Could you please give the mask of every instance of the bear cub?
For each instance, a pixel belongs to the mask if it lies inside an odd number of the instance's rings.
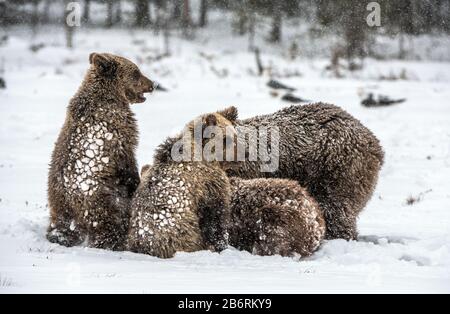
[[[230,178],[231,190],[229,240],[230,245],[240,250],[245,250],[253,254],[266,256],[270,255],[293,256],[297,254],[303,257],[309,256],[317,250],[324,238],[326,229],[323,215],[317,202],[296,181],[283,179],[257,179],[245,180],[238,178]]]
[[[129,250],[138,253],[143,253],[162,258],[171,258],[177,251],[191,252],[208,249],[215,251],[220,251],[226,248],[228,244],[227,230],[229,222],[229,212],[230,186],[227,175],[216,162],[195,161],[185,160],[177,161],[173,160],[172,149],[182,136],[169,138],[156,149],[153,166],[144,166],[142,170],[141,182],[133,198],[131,208],[131,218],[127,246]],[[219,120],[219,114],[212,114],[197,120],[202,129],[225,123]],[[189,150],[194,142],[182,142]],[[186,126],[187,130],[194,128],[192,123]]]
[[[313,198],[295,181],[277,179],[265,179],[243,180],[236,178],[228,179],[221,163],[210,161],[195,162],[191,161],[174,162],[170,153],[173,147],[179,140],[181,136],[168,139],[157,149],[154,166],[143,166],[141,181],[132,203],[132,214],[128,239],[128,248],[132,251],[165,258],[171,257],[178,251],[192,252],[206,249],[211,246],[218,250],[225,248],[227,243],[239,249],[260,255],[270,255],[279,254],[285,256],[295,255],[308,256],[318,248],[325,235],[325,223],[319,207]],[[189,124],[185,132],[191,132],[195,121],[201,121],[203,129],[209,126],[216,126],[222,129],[232,126],[219,113],[203,115]],[[202,138],[199,144],[203,148],[209,146],[211,139]],[[223,145],[224,152],[230,146]]]
[[[65,122],[59,135],[52,155],[48,180],[48,198],[50,210],[50,223],[47,234],[48,241],[67,246],[79,245],[85,240],[90,247],[118,250],[123,249],[128,227],[129,215],[129,205],[133,194],[139,183],[139,176],[135,155],[138,138],[137,124],[129,105],[133,103],[141,103],[145,101],[144,93],[153,92],[153,82],[143,75],[135,64],[125,58],[109,54],[92,53],[89,58],[90,66],[80,88],[71,100],[67,110]]]
[[[227,247],[228,212],[230,189],[227,175],[218,167],[204,162],[182,162],[160,163],[156,162],[153,166],[144,166],[142,173],[141,182],[132,201],[130,227],[127,243],[127,248],[132,252],[148,254],[162,258],[171,258],[178,251],[191,252],[209,249],[215,251],[221,251]]]

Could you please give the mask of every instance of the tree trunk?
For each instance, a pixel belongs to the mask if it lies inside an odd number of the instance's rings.
[[[114,0],[108,0],[107,3],[107,10],[106,23],[105,23],[108,28],[113,26],[114,22],[113,24]]]
[[[175,20],[179,20],[181,18],[182,6],[182,1],[184,0],[174,0],[174,5],[173,9],[172,18]]]
[[[163,33],[164,41],[164,54],[168,56],[169,54],[170,56],[170,50],[171,52],[170,45],[170,30],[167,24],[169,23],[165,24],[167,25],[164,25]]]
[[[171,17],[173,17],[171,13],[169,11],[168,3],[164,0],[157,0],[155,3],[156,6],[158,11],[158,28],[163,31],[162,32],[163,39],[164,45],[164,54],[166,55],[170,55],[170,21]]]
[[[404,36],[405,36],[402,31],[401,33],[400,31],[399,36],[399,54],[398,58],[402,60],[403,58],[404,60],[406,56],[404,40]]]
[[[115,16],[115,21],[113,21],[117,24],[120,24],[122,21],[122,4],[121,0],[118,0],[116,3],[117,9],[116,7]]]
[[[50,0],[46,0],[43,13],[43,19],[44,23],[49,23],[50,19],[49,11],[50,11],[51,2]]]
[[[272,14],[273,18],[272,23],[272,29],[271,31],[269,40],[274,43],[282,41],[281,40],[282,20],[282,16],[283,2],[281,1],[275,1],[272,6]]]
[[[255,48],[255,33],[256,21],[256,17],[254,12],[250,12],[249,16],[248,27],[248,33],[249,31],[248,38],[248,47],[249,51],[253,51]]]
[[[247,7],[241,6],[238,8],[237,15],[238,13],[237,30],[237,31],[240,36],[242,36],[246,33],[247,29],[248,18],[246,8]]]
[[[199,23],[199,27],[205,27],[207,24],[207,20],[208,4],[208,0],[201,0],[200,11]]]
[[[84,3],[85,3],[84,8],[83,15],[83,19],[85,23],[89,23],[90,21],[90,4],[91,0],[85,0]]]
[[[149,4],[148,0],[136,0],[136,4],[135,8],[136,12],[136,26],[141,27],[145,27],[149,25],[151,23],[149,11]]]
[[[189,0],[183,0],[183,5],[182,16],[183,26],[187,26],[187,27],[191,25],[191,18],[190,5]]]
[[[31,21],[32,28],[33,34],[35,34],[37,33],[37,29],[39,22],[39,12],[38,8],[40,0],[33,0],[33,13]]]
[[[70,11],[67,10],[67,6],[71,1],[72,0],[67,0],[65,1],[64,12],[64,23],[65,27],[66,43],[66,47],[70,49],[74,48],[73,47],[73,40],[74,26],[70,25],[69,24],[67,19],[70,12]]]
[[[192,21],[191,18],[190,5],[189,0],[183,0],[182,15],[182,22],[181,27],[182,25],[182,30],[183,36],[188,37],[190,36],[191,32]]]
[[[264,67],[261,60],[260,53],[259,49],[257,48],[254,49],[256,61],[257,67],[258,75],[261,76],[264,74]]]
[[[345,43],[345,51],[346,57],[349,62],[349,64],[353,63],[355,58],[361,58],[366,56],[365,45],[368,37],[367,34],[367,25],[360,21],[364,21],[365,7],[363,3],[359,2],[348,1],[346,3],[350,4],[352,9],[350,10],[345,9],[343,22]]]
[[[325,26],[329,26],[332,22],[334,17],[333,16],[333,11],[331,7],[334,3],[328,0],[318,0],[317,2],[316,13],[316,17],[321,25]]]

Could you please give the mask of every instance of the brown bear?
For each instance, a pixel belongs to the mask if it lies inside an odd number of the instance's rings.
[[[141,182],[132,200],[130,227],[127,243],[127,247],[131,252],[143,253],[162,258],[169,258],[179,251],[190,252],[208,249],[220,251],[227,247],[227,230],[229,218],[228,210],[230,194],[230,188],[227,176],[217,163],[197,162],[179,162],[171,161],[170,153],[173,142],[169,139],[157,149],[153,166],[144,166],[142,173]]]
[[[224,127],[233,124],[237,135],[237,142],[244,141],[245,146],[249,147],[251,138],[242,135],[249,129],[267,129],[267,139],[271,138],[271,132],[279,135],[275,142],[267,144],[268,151],[277,152],[278,168],[271,172],[261,172],[262,166],[268,161],[259,159],[252,161],[247,158],[243,161],[220,161],[229,176],[247,179],[266,177],[291,179],[299,182],[319,204],[324,214],[327,228],[326,238],[331,239],[341,238],[349,240],[357,238],[357,217],[370,198],[376,185],[380,169],[383,163],[384,154],[379,142],[372,132],[344,110],[334,105],[321,103],[302,105],[295,105],[282,109],[277,112],[244,120],[237,120],[238,113],[236,107],[230,107],[218,113],[224,118],[218,119]]]
[[[182,137],[181,135],[173,138],[169,138],[156,149],[153,166],[147,165],[141,169],[141,182],[132,200],[130,227],[127,243],[127,248],[132,252],[143,253],[162,258],[171,258],[177,251],[191,252],[208,249],[219,252],[228,246],[228,236],[230,185],[226,174],[217,162],[213,162],[186,160],[173,160],[173,149]],[[217,113],[204,116],[197,120],[202,129],[217,126],[221,128],[233,125]],[[185,126],[189,132],[194,132],[194,121]],[[193,142],[189,140],[187,147],[192,150]],[[185,143],[183,141],[180,150]]]
[[[243,180],[231,177],[231,186],[219,162],[173,161],[172,149],[182,136],[169,139],[156,150],[154,167],[147,165],[141,169],[141,182],[132,201],[132,215],[128,240],[128,248],[132,251],[165,258],[171,257],[178,251],[192,252],[209,248],[220,250],[226,247],[228,235],[232,246],[260,255],[270,255],[279,254],[285,256],[296,254],[307,256],[313,253],[319,246],[324,236],[325,228],[322,214],[317,204],[297,182],[288,180],[274,179],[265,179]],[[218,113],[203,116],[198,119],[203,130],[208,126],[219,126],[221,130],[232,125]],[[201,147],[205,148],[212,139],[202,139]],[[192,132],[194,121],[187,125],[188,132]],[[223,145],[224,153],[227,147]]]
[[[229,244],[238,249],[247,251],[257,255],[271,255],[292,256],[297,254],[303,257],[311,255],[320,245],[325,235],[326,228],[322,212],[317,203],[296,181],[284,179],[256,179],[246,180],[234,177],[230,178],[231,190],[229,240]]]
[[[89,246],[116,250],[122,249],[127,232],[129,217],[129,205],[133,194],[139,183],[139,175],[135,158],[135,150],[138,139],[138,132],[134,115],[130,108],[130,103],[141,103],[145,101],[144,93],[153,92],[153,83],[143,75],[135,64],[124,58],[109,54],[92,53],[89,58],[91,65],[78,91],[71,100],[67,110],[65,122],[57,140],[52,156],[48,180],[48,198],[50,210],[50,224],[47,234],[48,240],[66,246],[78,245],[87,239]]]

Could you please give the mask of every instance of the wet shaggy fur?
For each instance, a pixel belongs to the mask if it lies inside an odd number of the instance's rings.
[[[318,103],[314,104],[290,106],[272,114],[264,115],[244,120],[237,120],[237,108],[231,107],[219,113],[234,124],[238,133],[240,126],[260,128],[264,126],[269,128],[278,127],[280,136],[279,143],[279,169],[272,173],[265,173],[260,171],[260,161],[231,162],[222,162],[229,176],[235,176],[248,179],[263,177],[271,177],[292,179],[298,181],[318,202],[323,211],[327,227],[326,236],[329,239],[343,238],[348,240],[357,238],[357,217],[371,197],[377,182],[378,174],[383,163],[384,154],[379,142],[372,132],[364,126],[356,119],[339,107],[329,104]]]
[[[298,254],[303,257],[311,255],[320,245],[325,235],[325,222],[318,204],[296,181],[283,179],[258,179],[244,180],[236,177],[230,178],[231,188],[231,198],[230,207],[231,217],[229,231],[229,244],[238,249],[247,251],[257,255],[272,255],[291,256]]]
[[[108,54],[100,54],[92,53],[89,58],[91,65],[79,90],[71,100],[67,110],[66,119],[53,150],[48,179],[48,198],[50,210],[50,224],[47,235],[48,240],[66,246],[78,245],[87,239],[89,246],[117,250],[122,248],[128,227],[130,199],[139,183],[139,176],[135,158],[135,149],[138,139],[137,125],[129,104],[146,101],[142,94],[153,90],[153,84],[149,79],[142,75],[137,66],[127,59]]]
[[[191,252],[208,249],[220,251],[227,247],[227,229],[229,218],[227,210],[229,204],[230,190],[228,178],[224,172],[217,163],[195,162],[177,162],[171,161],[170,152],[174,141],[169,139],[157,149],[153,167],[146,166],[142,172],[141,182],[132,200],[130,227],[127,246],[130,251],[147,254],[163,258],[173,257],[175,253],[180,251]]]
[[[128,240],[128,248],[132,251],[165,258],[171,257],[178,251],[190,252],[211,248],[218,251],[226,247],[229,235],[229,244],[239,249],[244,250],[260,255],[270,255],[279,254],[285,256],[297,254],[308,256],[318,248],[325,234],[325,225],[322,214],[317,203],[296,181],[279,179],[262,179],[244,180],[237,178],[230,178],[230,183],[219,162],[172,162],[171,149],[181,136],[168,139],[156,150],[154,167],[147,165],[142,168],[141,181],[132,202],[132,215]],[[197,121],[202,123],[202,128],[209,126],[230,126],[229,121],[215,113],[202,116]],[[193,123],[187,124],[187,130],[192,131]]]
[[[227,247],[228,243],[227,229],[229,220],[229,211],[230,187],[227,175],[216,162],[193,161],[177,162],[172,159],[172,150],[175,143],[181,139],[182,135],[173,138],[169,138],[159,146],[155,153],[153,166],[147,165],[141,169],[141,182],[133,198],[131,206],[131,220],[127,243],[128,249],[134,252],[143,253],[163,258],[169,258],[179,251],[190,252],[208,249],[220,251]],[[211,126],[232,126],[231,122],[218,114],[209,114],[197,120],[202,129]],[[194,126],[192,122],[186,126],[187,130],[193,131]],[[188,141],[189,146],[193,147],[194,142]]]

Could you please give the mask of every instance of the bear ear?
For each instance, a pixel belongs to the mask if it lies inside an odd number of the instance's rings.
[[[98,55],[95,53],[91,53],[89,56],[89,63],[92,64],[93,62],[93,58],[94,60],[95,55]]]
[[[98,74],[105,77],[110,77],[114,76],[116,72],[117,66],[116,62],[104,54],[95,53],[91,53],[89,57],[89,61],[95,68]]]
[[[141,173],[140,171],[141,178],[147,171],[151,170],[151,167],[153,167],[149,164],[144,165],[141,169]]]
[[[208,114],[204,119],[204,124],[206,127],[211,126],[216,126],[217,124],[217,119],[216,115],[212,114]]]
[[[216,112],[221,115],[227,119],[232,122],[236,121],[238,117],[238,111],[236,107],[234,105],[223,110]]]

